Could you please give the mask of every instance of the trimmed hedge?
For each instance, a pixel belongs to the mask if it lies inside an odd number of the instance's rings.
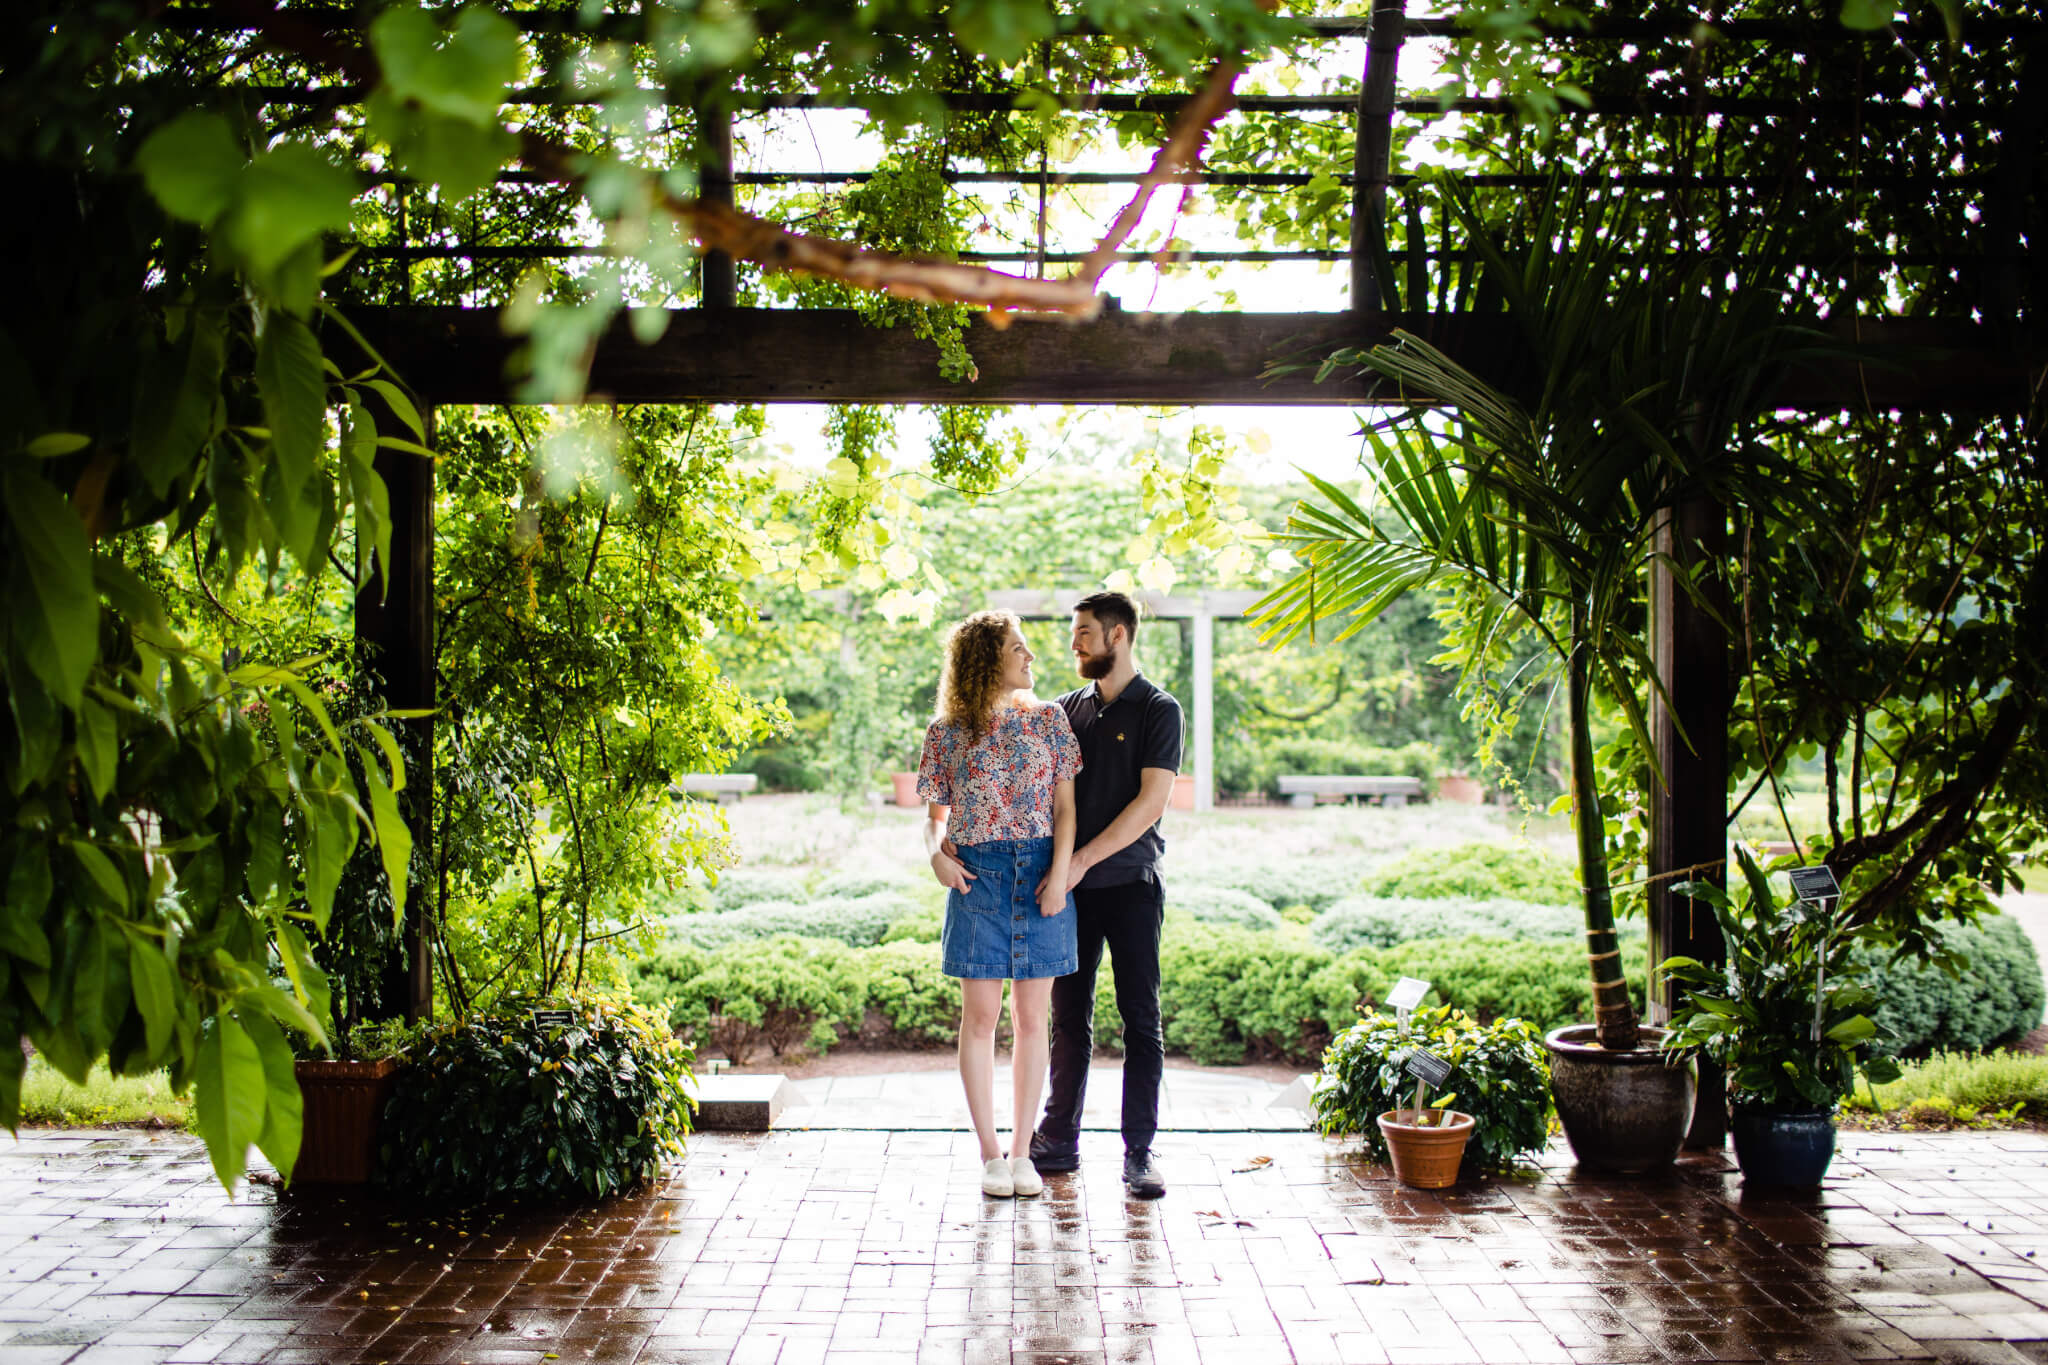
[[[1975,926],[1949,925],[1941,931],[1945,948],[1968,961],[1960,976],[1951,976],[1937,965],[1909,960],[1891,963],[1880,949],[1859,947],[1856,958],[1868,973],[1867,983],[1880,999],[1875,1021],[1891,1033],[1883,1049],[1896,1056],[1921,1056],[1939,1050],[1975,1051],[2013,1040],[2039,1026],[2043,1016],[2044,992],[2041,965],[2034,945],[2015,919],[2002,914],[1985,914]]]
[[[1583,931],[1583,912],[1576,906],[1540,905],[1513,899],[1467,900],[1359,897],[1340,901],[1313,922],[1310,932],[1316,942],[1339,954],[1360,947],[1389,948],[1408,940],[1458,938],[1479,935],[1514,940],[1579,939]]]
[[[1296,858],[1263,863],[1243,863],[1227,868],[1205,870],[1186,878],[1188,884],[1232,889],[1252,895],[1279,911],[1303,904],[1320,913],[1345,896],[1355,895],[1369,860],[1320,858],[1312,860]],[[1167,882],[1170,898],[1183,878],[1178,874]]]
[[[1423,898],[1511,899],[1546,905],[1578,904],[1582,900],[1575,867],[1566,860],[1534,847],[1478,842],[1446,847],[1414,849],[1363,880],[1362,890],[1367,896]]]
[[[1589,970],[1578,940],[1517,940],[1475,936],[1450,940],[1412,940],[1385,951],[1377,958],[1389,983],[1402,974],[1431,980],[1433,997],[1484,1022],[1507,1017],[1522,1017],[1542,1031],[1593,1018]],[[1621,939],[1623,969],[1639,1014],[1643,1011],[1648,952],[1644,936],[1632,932]]]
[[[764,1046],[780,1057],[801,1046],[822,1052],[837,1042],[840,1028],[858,1028],[866,1001],[867,981],[864,960],[840,941],[784,935],[768,939],[735,941],[708,953],[688,944],[674,944],[634,965],[634,994],[638,1002],[665,1013],[672,1030],[742,1065]]]
[[[923,913],[924,907],[902,892],[883,892],[854,899],[817,899],[804,902],[778,901],[755,903],[730,911],[680,917],[669,921],[672,937],[706,949],[789,934],[812,938],[831,939],[852,947],[865,947],[880,943],[891,925]]]
[[[798,869],[768,866],[730,868],[721,873],[715,886],[711,888],[712,908],[717,911],[731,911],[750,904],[773,901],[801,902],[809,897],[810,874]]]
[[[1168,913],[1179,913],[1206,924],[1232,925],[1252,930],[1277,930],[1283,922],[1275,909],[1266,902],[1248,893],[1217,886],[1194,885],[1181,887],[1169,886],[1166,892],[1165,907]]]

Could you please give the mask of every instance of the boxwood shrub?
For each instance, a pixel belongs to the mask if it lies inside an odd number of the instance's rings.
[[[951,1043],[956,1038],[961,1014],[961,998],[958,983],[941,972],[941,952],[938,942],[897,941],[881,945],[860,954],[865,991],[865,1009],[885,1026],[887,1040],[906,1045]]]
[[[1424,899],[1408,897],[1354,897],[1340,900],[1315,920],[1310,931],[1316,942],[1336,953],[1360,947],[1386,948],[1411,939],[1459,938],[1479,934],[1504,939],[1571,939],[1576,943],[1583,933],[1583,912],[1576,906],[1542,905],[1514,899]]]
[[[771,901],[803,901],[809,897],[809,874],[799,869],[770,866],[743,866],[725,869],[712,889],[712,908],[719,911],[733,910],[749,904]]]
[[[772,938],[736,940],[708,953],[689,944],[673,944],[634,965],[635,998],[666,1012],[670,1027],[705,1050],[744,1065],[765,1047],[779,1058],[800,1047],[823,1052],[837,1040],[839,1029],[858,1029],[866,1001],[866,975],[860,956],[838,941],[784,935]]]
[[[1380,953],[1377,960],[1389,983],[1403,974],[1432,981],[1435,999],[1483,1021],[1520,1016],[1541,1031],[1592,1018],[1592,1000],[1588,969],[1578,940],[1514,940],[1475,936],[1448,940],[1412,940]],[[1621,943],[1623,968],[1639,1013],[1643,1008],[1648,949],[1644,935],[1626,925]]]
[[[1550,905],[1578,904],[1581,900],[1575,868],[1568,860],[1533,847],[1498,843],[1476,842],[1446,847],[1414,849],[1365,879],[1361,888],[1365,895],[1383,897],[1441,898],[1454,897],[1470,899],[1505,898]]]
[[[690,1126],[690,1051],[651,1013],[632,1005],[587,999],[566,1001],[506,1001],[499,1015],[472,1018],[430,1030],[412,1047],[382,1119],[381,1180],[410,1198],[472,1202],[494,1199],[602,1198],[657,1177],[663,1157],[679,1153]],[[527,1008],[541,1005],[572,1010],[576,1021],[567,1027],[537,1025]]]
[[[2041,1024],[2044,999],[2043,976],[2036,948],[2016,920],[2004,914],[1985,914],[1974,926],[1950,925],[1941,932],[1945,949],[1968,961],[1960,975],[1954,977],[1937,965],[1910,960],[1891,962],[1880,948],[1861,947],[1856,955],[1880,1001],[1875,1020],[1892,1034],[1885,1046],[1893,1055],[1922,1056],[1937,1050],[1975,1051],[2018,1038]]]
[[[1371,1012],[1338,1034],[1326,1051],[1312,1098],[1316,1129],[1327,1135],[1356,1135],[1372,1159],[1385,1162],[1389,1153],[1376,1121],[1379,1114],[1413,1105],[1416,1085],[1403,1066],[1410,1047],[1422,1045],[1452,1064],[1452,1074],[1430,1099],[1453,1093],[1453,1109],[1471,1114],[1476,1122],[1464,1158],[1482,1171],[1510,1170],[1520,1155],[1541,1149],[1546,1142],[1551,1104],[1548,1061],[1537,1027],[1519,1018],[1482,1023],[1459,1011],[1439,1007],[1414,1011],[1406,1034],[1393,1015]]]

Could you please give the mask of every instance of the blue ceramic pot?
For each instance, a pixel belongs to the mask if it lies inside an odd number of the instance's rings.
[[[1835,1125],[1830,1111],[1813,1109],[1801,1110],[1738,1106],[1733,1109],[1731,1129],[1738,1163],[1747,1183],[1778,1186],[1814,1186],[1820,1184],[1830,1164],[1835,1148]]]

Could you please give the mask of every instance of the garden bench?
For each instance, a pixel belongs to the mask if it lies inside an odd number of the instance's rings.
[[[1378,801],[1382,805],[1393,807],[1405,806],[1409,798],[1421,798],[1423,785],[1417,777],[1396,775],[1282,775],[1277,780],[1280,793],[1297,809],[1311,808],[1323,797],[1346,799],[1355,797]]]
[[[758,784],[758,776],[750,773],[726,774],[684,774],[671,790],[677,794],[709,793],[722,805],[735,804],[744,794],[754,791]]]

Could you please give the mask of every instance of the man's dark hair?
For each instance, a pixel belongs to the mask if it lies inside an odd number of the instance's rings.
[[[1138,611],[1135,603],[1128,595],[1115,591],[1102,591],[1087,596],[1072,607],[1072,612],[1088,612],[1107,631],[1118,624],[1124,627],[1128,641],[1134,644],[1138,625]]]

